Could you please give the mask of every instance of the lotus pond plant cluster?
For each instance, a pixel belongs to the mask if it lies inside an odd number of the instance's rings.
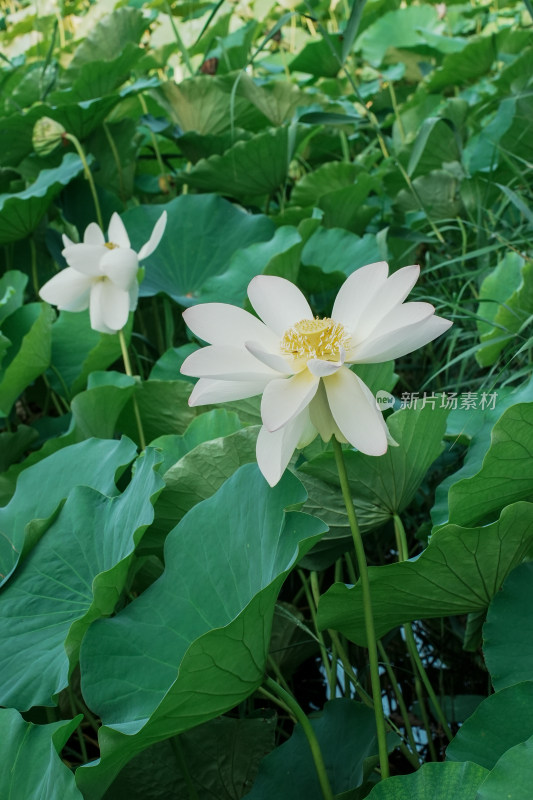
[[[11,800],[420,800],[529,800],[533,783],[533,8],[529,1],[427,3],[390,0],[67,2],[11,0],[0,11],[0,795]]]

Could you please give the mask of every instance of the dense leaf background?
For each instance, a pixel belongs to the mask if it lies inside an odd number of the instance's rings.
[[[488,800],[530,796],[533,743],[532,569],[533,541],[532,235],[533,231],[533,8],[530,1],[429,3],[394,0],[257,0],[39,3],[15,0],[0,8],[0,372],[0,737],[0,796],[14,800],[77,800],[323,798],[302,721],[265,686],[267,676],[297,700],[317,739],[336,800]],[[419,262],[422,273],[410,299],[427,301],[455,324],[445,336],[395,363],[355,367],[374,394],[386,393],[388,428],[398,444],[378,459],[344,448],[349,484],[367,549],[392,778],[380,781],[361,589],[331,444],[316,440],[295,456],[281,482],[271,490],[254,463],[260,418],[258,397],[205,409],[188,407],[192,382],[179,373],[185,357],[202,345],[185,327],[181,311],[202,302],[226,302],[251,310],[245,288],[256,274],[277,275],[299,284],[317,316],[329,315],[337,289],[357,268],[383,259],[395,270]],[[106,227],[114,211],[120,214],[138,251],[164,209],[169,219],[163,240],[142,268],[139,304],[125,328],[134,375],[126,375],[118,337],[92,331],[88,312],[58,312],[40,299],[38,289],[64,266],[62,235],[78,242],[97,216],[94,193]],[[435,698],[406,650],[410,631]],[[141,450],[137,410],[148,446]]]

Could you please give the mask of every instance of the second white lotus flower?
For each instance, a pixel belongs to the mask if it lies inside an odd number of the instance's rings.
[[[40,295],[46,302],[68,311],[82,311],[89,308],[91,326],[94,330],[104,333],[115,333],[125,326],[130,311],[135,310],[138,298],[138,275],[139,261],[150,255],[157,247],[165,230],[167,214],[164,210],[156,223],[149,239],[137,253],[131,247],[129,237],[123,222],[117,213],[113,214],[110,221],[107,242],[102,229],[95,223],[90,223],[85,231],[83,243],[74,243],[67,236],[63,236],[64,249],[62,253],[69,266],[50,279],[40,290]]]
[[[339,290],[330,318],[315,318],[306,299],[295,285],[280,277],[256,276],[248,286],[248,297],[260,319],[238,307],[220,303],[201,304],[187,309],[183,317],[192,332],[210,345],[190,355],[181,366],[183,374],[200,378],[190,397],[190,406],[242,399],[262,393],[261,414],[263,424],[257,440],[257,460],[262,473],[272,487],[279,481],[295,449],[306,446],[319,433],[326,442],[333,436],[369,455],[379,456],[386,452],[389,438],[385,421],[370,390],[347,365],[384,362],[407,354],[431,341],[446,331],[452,323],[435,315],[434,306],[424,302],[403,303],[419,276],[419,266],[404,267],[388,278],[388,264],[380,262],[357,269]]]

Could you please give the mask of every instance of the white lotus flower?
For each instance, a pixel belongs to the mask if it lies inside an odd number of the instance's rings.
[[[390,438],[384,419],[370,390],[347,365],[384,362],[405,355],[429,342],[447,330],[452,323],[435,315],[433,305],[423,302],[402,303],[419,277],[419,266],[407,266],[388,277],[388,266],[384,261],[359,268],[343,284],[334,303],[331,318],[314,318],[308,302],[297,287],[285,279],[271,276],[256,276],[248,286],[248,298],[261,320],[238,307],[219,303],[210,303],[194,306],[184,311],[184,320],[193,333],[211,345],[192,354],[184,361],[181,371],[186,375],[200,377],[190,397],[190,406],[242,399],[262,393],[261,413],[263,425],[257,440],[257,463],[271,486],[279,481],[296,447],[304,447],[319,433],[326,442],[334,435],[340,442],[347,442],[366,454],[378,456],[385,453]]]
[[[157,248],[165,229],[168,214],[164,211],[156,223],[149,239],[137,254],[131,247],[129,238],[123,222],[117,213],[113,214],[110,221],[107,242],[101,228],[95,223],[90,223],[85,231],[83,243],[74,243],[67,236],[63,236],[64,249],[62,253],[69,266],[50,279],[40,290],[40,295],[46,302],[68,311],[82,311],[89,308],[91,326],[94,330],[104,333],[115,333],[123,328],[127,321],[129,312],[136,309],[138,298],[138,286],[137,275],[140,261],[150,255]]]

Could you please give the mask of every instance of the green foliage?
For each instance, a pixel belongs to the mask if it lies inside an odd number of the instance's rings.
[[[294,563],[324,531],[323,524],[309,516],[283,510],[305,499],[305,492],[297,480],[288,474],[272,492],[255,465],[244,466],[210,498],[197,505],[167,537],[165,548],[165,573],[148,591],[113,618],[93,624],[83,640],[81,658],[84,697],[105,723],[99,734],[102,754],[99,764],[81,769],[78,774],[81,788],[99,797],[121,766],[144,747],[213,718],[248,697],[262,682],[272,617],[279,588]],[[223,510],[239,499],[240,517],[231,520]]]
[[[388,798],[483,800],[529,796],[533,731],[531,584],[533,473],[532,285],[533,41],[530,4],[466,5],[392,0],[308,2],[68,2],[51,12],[14,0],[0,12],[0,542],[1,712],[0,796],[12,798],[118,800],[325,797],[302,723],[263,687],[267,673],[297,699],[314,732],[337,800]],[[395,445],[379,458],[343,446],[348,480],[367,554],[375,628],[383,643],[380,675],[394,778],[379,768],[369,675],[363,587],[353,560],[352,536],[331,445],[317,437],[296,454],[280,484],[270,489],[255,465],[261,396],[205,407],[189,406],[193,383],[179,372],[185,358],[203,345],[183,323],[182,310],[200,303],[229,303],[250,311],[247,284],[258,274],[283,277],[300,286],[317,317],[330,317],[336,291],[357,268],[386,259],[392,272],[418,262],[422,271],[408,301],[428,302],[455,326],[445,336],[395,362],[352,367],[378,399]],[[139,270],[140,298],[123,332],[131,366],[117,336],[91,330],[91,311],[56,311],[40,302],[39,288],[66,267],[63,236],[80,243],[99,215],[110,250],[118,243],[114,211],[121,216],[137,254],[164,210],[168,219],[164,236]],[[410,625],[427,679],[419,681],[398,626]],[[445,752],[444,718],[459,727]]]
[[[67,800],[81,800],[82,796],[76,788],[73,774],[61,760],[59,755],[67,740],[79,723],[81,716],[71,720],[63,720],[45,725],[38,725],[25,721],[15,709],[0,709],[0,730],[4,744],[3,759],[11,768],[0,771],[0,787],[4,796],[10,800],[20,800],[24,797],[34,797],[38,800],[46,800],[50,795],[47,787],[53,787],[53,791],[59,793]]]

